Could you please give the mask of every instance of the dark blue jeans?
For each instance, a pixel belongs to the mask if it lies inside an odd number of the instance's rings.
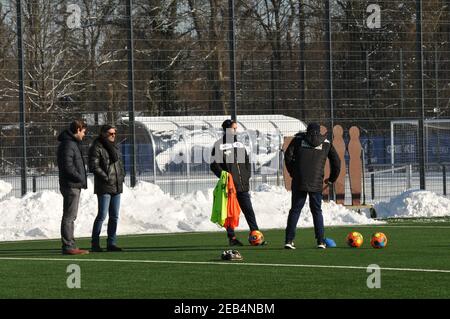
[[[100,194],[102,195],[97,195],[98,199],[98,214],[94,222],[92,234],[92,245],[100,245],[100,235],[103,223],[109,213],[107,232],[108,237],[107,240],[107,246],[116,245],[117,238],[116,234],[119,215],[120,201],[120,194]]]
[[[256,220],[255,214],[252,205],[250,195],[248,192],[237,192],[237,199],[240,207],[245,217],[250,229],[250,231],[257,230],[259,229]],[[235,233],[233,228],[227,228],[227,234],[228,238],[230,238],[235,237]]]
[[[311,213],[312,213],[316,240],[318,244],[323,243],[324,239],[324,226],[321,206],[322,198],[322,192],[308,192],[296,190],[293,183],[291,208],[289,212],[286,230],[285,241],[288,242],[293,241],[295,237],[298,220],[300,216],[301,211],[306,201],[307,195],[309,195],[309,202]]]

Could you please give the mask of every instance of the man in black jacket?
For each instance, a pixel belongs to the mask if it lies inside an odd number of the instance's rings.
[[[313,218],[315,232],[318,248],[325,249],[323,219],[321,206],[322,198],[322,192],[324,183],[334,183],[339,176],[340,168],[340,160],[333,146],[327,138],[320,134],[320,125],[316,123],[312,123],[308,125],[306,133],[298,133],[292,141],[286,151],[285,156],[285,165],[292,179],[292,205],[289,212],[286,230],[285,245],[285,249],[295,249],[294,241],[297,224],[302,209],[305,203],[308,194],[310,208]],[[330,175],[329,179],[324,181],[324,168],[327,157],[330,161]]]
[[[216,141],[212,150],[210,169],[219,179],[222,171],[226,171],[232,175],[236,190],[237,199],[251,231],[255,230],[259,230],[252,205],[249,192],[249,180],[251,176],[251,167],[249,158],[244,145],[237,141],[236,131],[238,126],[236,122],[232,120],[225,120],[222,125],[223,130],[225,134],[222,138]],[[242,246],[243,244],[237,239],[233,228],[227,227],[227,234],[230,246]]]
[[[100,245],[100,236],[102,225],[109,212],[107,232],[108,236],[107,241],[107,251],[123,251],[117,244],[117,236],[116,236],[119,214],[121,193],[123,192],[123,186],[125,174],[120,152],[116,144],[116,128],[110,125],[103,125],[100,129],[99,137],[94,140],[89,150],[89,167],[91,172],[94,173],[94,193],[97,194],[98,202],[98,213],[93,225],[92,238],[92,251],[97,252],[103,251]]]
[[[75,255],[88,254],[87,250],[77,249],[74,237],[74,221],[76,220],[81,190],[87,188],[87,178],[84,159],[81,148],[81,142],[84,138],[87,126],[82,120],[75,120],[70,125],[68,130],[64,130],[58,137],[59,144],[57,152],[57,160],[59,171],[59,181],[61,194],[63,195],[63,215],[61,225],[62,249],[63,254]]]

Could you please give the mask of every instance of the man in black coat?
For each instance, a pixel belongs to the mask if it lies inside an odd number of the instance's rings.
[[[92,251],[97,252],[103,251],[100,245],[100,236],[102,225],[108,214],[109,214],[107,233],[108,234],[107,243],[107,251],[123,251],[117,244],[117,236],[116,236],[119,214],[121,193],[123,192],[123,186],[125,175],[123,163],[119,149],[116,143],[116,136],[117,132],[116,128],[110,125],[103,125],[100,129],[100,134],[93,142],[89,150],[89,167],[91,172],[94,173],[94,193],[97,194],[98,202],[98,213],[93,225],[92,238]]]
[[[339,176],[340,168],[340,159],[334,147],[326,137],[320,134],[320,125],[316,123],[312,123],[308,125],[306,133],[298,133],[292,141],[286,151],[285,156],[285,165],[292,179],[292,205],[288,217],[285,240],[285,249],[295,249],[294,240],[298,221],[301,211],[306,201],[307,194],[309,196],[309,202],[310,208],[313,218],[315,233],[318,248],[325,249],[323,216],[321,207],[322,197],[322,192],[324,183],[334,183]],[[330,177],[324,181],[324,169],[327,157],[330,161]]]
[[[210,169],[219,179],[222,171],[226,171],[232,175],[236,190],[237,199],[251,231],[255,230],[259,230],[252,205],[249,192],[250,185],[249,181],[251,176],[251,166],[249,158],[243,143],[237,141],[236,131],[238,126],[236,122],[232,120],[225,120],[222,125],[224,136],[216,141],[212,150]],[[227,235],[230,246],[242,246],[243,244],[237,239],[233,228],[227,227]]]
[[[81,189],[87,189],[87,177],[84,160],[81,148],[81,142],[84,138],[87,126],[82,120],[75,120],[70,124],[69,129],[63,131],[57,138],[60,143],[57,152],[57,160],[59,171],[59,181],[61,194],[63,195],[63,215],[61,224],[62,252],[64,254],[74,255],[87,254],[87,250],[77,249],[74,237],[74,221],[76,220],[78,209]]]

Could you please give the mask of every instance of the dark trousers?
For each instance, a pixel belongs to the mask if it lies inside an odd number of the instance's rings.
[[[61,193],[63,196],[63,214],[61,226],[62,250],[68,250],[77,248],[74,237],[74,221],[76,220],[77,216],[78,209],[81,189],[73,188],[60,188]]]
[[[111,246],[116,245],[117,237],[116,233],[117,229],[119,215],[120,203],[121,194],[103,194],[97,195],[98,201],[98,213],[93,225],[92,238],[91,244],[94,246],[100,246],[100,236],[103,223],[109,213],[107,229],[107,246]]]
[[[293,184],[292,194],[292,198],[291,207],[288,217],[285,237],[285,241],[288,242],[293,241],[295,237],[298,220],[300,216],[301,211],[306,201],[307,195],[309,195],[309,202],[311,213],[312,213],[316,240],[318,244],[323,243],[324,239],[324,226],[321,206],[322,198],[322,192],[308,192],[296,190]]]
[[[256,220],[255,214],[252,205],[249,192],[237,192],[237,199],[240,207],[245,217],[250,229],[250,231],[257,230],[259,229]],[[230,238],[235,237],[235,233],[233,228],[227,228],[227,234],[228,238]]]

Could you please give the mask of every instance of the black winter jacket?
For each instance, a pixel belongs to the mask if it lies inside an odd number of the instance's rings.
[[[248,155],[244,144],[236,141],[236,136],[228,136],[228,139],[225,134],[222,138],[215,142],[211,155],[211,161],[210,168],[215,175],[220,178],[221,173],[223,170],[228,172],[233,176],[233,180],[237,192],[248,192],[250,187],[249,182],[251,175],[251,167]]]
[[[85,163],[81,148],[81,141],[77,140],[73,133],[68,130],[66,130],[59,134],[57,139],[60,143],[57,150],[57,161],[59,172],[59,183],[61,188],[68,188],[87,189],[87,177]]]
[[[121,154],[116,144],[114,147],[120,160],[112,163],[108,152],[101,142],[99,138],[96,138],[89,149],[89,153],[88,157],[89,161],[89,171],[94,174],[94,194],[118,194],[123,192],[123,185],[125,174]]]
[[[310,133],[298,133],[290,144],[285,153],[285,164],[288,171],[293,179],[292,183],[301,191],[314,192],[322,192],[323,188],[324,170],[326,159],[329,158],[330,162],[330,173],[329,182],[334,183],[338,177],[340,172],[340,160],[338,155],[332,144],[323,135]]]

